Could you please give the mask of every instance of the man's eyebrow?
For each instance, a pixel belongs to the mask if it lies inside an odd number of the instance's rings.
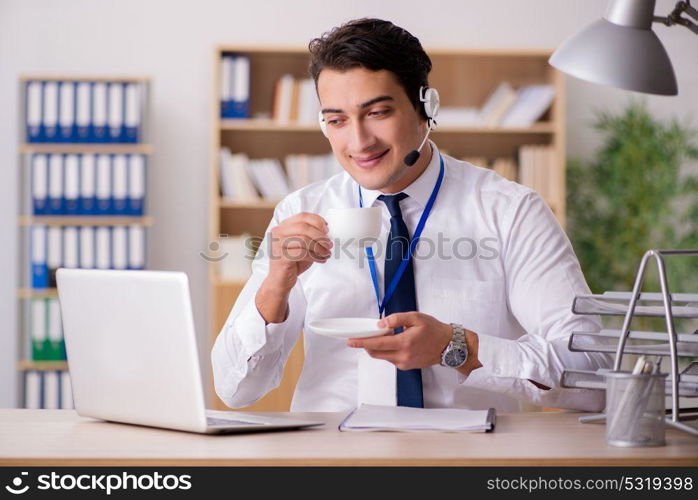
[[[388,95],[383,95],[371,99],[359,105],[359,109],[364,109],[370,106],[379,102],[386,101],[394,101],[394,98]],[[344,113],[344,111],[340,109],[334,108],[325,108],[321,110],[322,114],[329,113]]]

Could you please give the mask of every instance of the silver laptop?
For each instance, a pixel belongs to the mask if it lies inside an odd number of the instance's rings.
[[[75,408],[80,415],[109,421],[174,429],[208,434],[306,428],[324,424],[319,422],[294,419],[284,415],[274,416],[235,411],[225,412],[206,410],[205,405],[189,293],[187,275],[177,272],[58,269],[57,281]]]

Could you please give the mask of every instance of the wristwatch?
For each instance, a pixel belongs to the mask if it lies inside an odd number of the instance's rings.
[[[457,368],[465,364],[468,356],[468,351],[465,339],[465,330],[461,325],[450,323],[453,330],[452,339],[441,354],[441,365],[448,367]]]

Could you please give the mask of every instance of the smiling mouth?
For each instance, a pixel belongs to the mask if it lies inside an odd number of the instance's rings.
[[[389,149],[383,152],[376,155],[371,156],[363,158],[359,158],[354,156],[352,158],[356,164],[360,167],[365,168],[370,168],[374,166],[379,163],[382,159],[389,151]]]

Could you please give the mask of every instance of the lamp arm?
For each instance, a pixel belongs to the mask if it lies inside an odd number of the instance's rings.
[[[676,5],[673,11],[667,16],[654,16],[652,21],[664,24],[667,26],[681,25],[687,28],[696,34],[698,34],[698,24],[695,23],[690,19],[681,16],[684,12],[691,18],[698,21],[698,9],[692,7],[689,0],[681,0]]]

